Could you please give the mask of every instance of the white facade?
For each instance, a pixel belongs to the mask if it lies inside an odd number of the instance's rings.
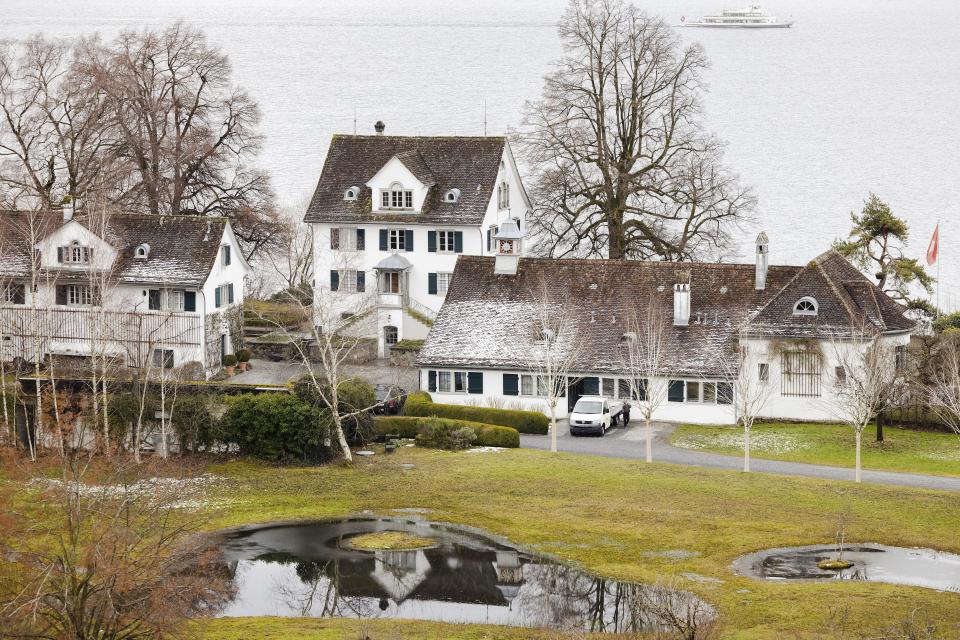
[[[442,224],[418,220],[430,189],[439,189],[441,198],[457,198],[459,194],[448,191],[443,184],[426,186],[398,157],[391,158],[371,179],[361,183],[372,191],[371,213],[377,217],[377,222],[347,223],[312,222],[314,242],[315,300],[332,306],[334,310],[317,311],[316,318],[344,319],[362,309],[375,307],[379,357],[388,356],[390,344],[403,339],[425,339],[433,320],[441,307],[459,255],[494,255],[492,237],[499,225],[513,219],[525,230],[530,204],[509,146],[505,143],[495,184],[481,224]],[[406,268],[392,269],[377,268],[394,254],[410,264]],[[401,207],[393,209],[394,193],[399,193]],[[403,206],[406,192],[410,192],[410,207]]]
[[[837,412],[834,388],[838,366],[857,360],[848,353],[868,348],[870,342],[837,342],[822,340],[817,342],[820,367],[811,371],[811,384],[800,387],[783,370],[783,355],[774,352],[773,341],[752,338],[740,342],[748,349],[756,351],[757,370],[748,374],[759,378],[761,374],[759,364],[766,365],[765,400],[760,418],[794,421],[828,422],[842,420]],[[429,392],[435,403],[490,406],[534,410],[549,415],[547,400],[536,393],[537,374],[533,372],[425,367],[420,370],[420,388]],[[725,425],[736,423],[734,402],[723,402],[724,392],[722,378],[671,377],[651,381],[651,397],[664,398],[652,417],[657,421],[711,425]],[[585,385],[580,395],[599,395],[626,400],[630,398],[628,377],[607,373],[578,373],[570,375],[571,383]],[[908,332],[877,337],[891,349],[906,348],[911,337]],[[457,380],[467,380],[470,372],[482,375],[482,387],[457,386]],[[566,396],[559,402],[556,412],[559,418],[567,418],[569,406]],[[511,376],[521,379],[516,391],[505,389],[506,378]],[[734,392],[735,385],[728,383],[727,398]],[[672,383],[674,393],[668,392]]]
[[[222,237],[210,239],[212,264],[200,266],[208,272],[204,283],[179,278],[174,269],[160,267],[152,277],[131,277],[131,272],[148,272],[153,248],[148,242],[135,247],[114,247],[75,219],[64,223],[37,243],[40,269],[33,275],[25,272],[4,277],[4,296],[0,303],[1,357],[7,362],[19,357],[29,362],[50,355],[86,358],[94,355],[115,358],[126,366],[175,368],[194,364],[206,377],[221,369],[220,353],[234,353],[234,330],[225,319],[241,314],[245,279],[250,270],[229,223],[222,226]],[[125,252],[133,254],[126,271],[118,272],[117,264],[130,257]]]

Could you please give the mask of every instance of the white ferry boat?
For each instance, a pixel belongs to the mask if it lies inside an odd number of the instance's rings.
[[[762,11],[759,5],[753,4],[749,8],[732,10],[725,9],[718,15],[707,15],[693,21],[687,21],[685,17],[681,18],[682,26],[692,27],[735,28],[788,28],[793,24],[793,20],[783,21]]]

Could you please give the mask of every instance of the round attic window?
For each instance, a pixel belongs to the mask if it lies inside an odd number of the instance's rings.
[[[150,244],[144,243],[136,247],[135,252],[135,258],[140,259],[144,259],[148,258],[150,249]]]
[[[808,296],[802,298],[796,302],[793,312],[796,315],[816,316],[818,313],[818,302],[813,298]]]
[[[458,202],[461,193],[459,189],[454,188],[447,191],[444,196],[444,201],[450,203],[454,203]]]
[[[349,201],[355,201],[358,199],[359,191],[359,187],[354,186],[347,189],[344,193],[344,200]]]

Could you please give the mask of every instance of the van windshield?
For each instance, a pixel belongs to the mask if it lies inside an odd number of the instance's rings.
[[[602,412],[602,403],[594,400],[588,401],[582,400],[577,402],[574,408],[574,413],[594,414],[598,414]]]

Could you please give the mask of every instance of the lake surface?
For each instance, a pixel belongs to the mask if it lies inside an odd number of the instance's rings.
[[[763,4],[768,11],[795,19],[794,28],[777,30],[682,30],[684,37],[702,42],[713,65],[706,76],[711,89],[705,100],[707,127],[729,142],[728,162],[759,194],[758,222],[744,231],[741,258],[752,259],[752,239],[759,227],[770,235],[773,263],[803,264],[849,230],[849,213],[860,208],[869,191],[876,192],[912,224],[911,256],[922,257],[936,221],[941,218],[942,304],[957,309],[960,299],[951,288],[960,283],[960,223],[955,193],[960,177],[960,129],[955,120],[960,91],[955,72],[960,66],[960,4],[950,0],[845,0],[777,0]],[[79,4],[50,0],[3,0],[0,38],[17,38],[41,31],[60,37],[98,31],[108,38],[124,27],[163,23],[182,17],[205,28],[210,38],[231,56],[237,79],[261,104],[267,140],[263,160],[283,198],[295,206],[314,189],[332,133],[353,131],[355,113],[359,131],[370,133],[377,118],[394,134],[483,134],[485,101],[488,133],[499,134],[519,124],[524,101],[537,98],[549,62],[561,52],[554,25],[565,5],[564,0],[409,0],[401,4],[385,0],[139,0],[87,0]],[[650,0],[641,6],[674,22],[739,3],[733,0]]]
[[[604,632],[629,632],[660,629],[667,623],[666,611],[703,622],[716,615],[712,607],[686,592],[603,579],[527,552],[472,530],[418,520],[394,518],[357,518],[337,521],[259,526],[230,533],[220,545],[237,593],[220,616],[277,616],[375,618],[398,618]],[[379,531],[397,531],[432,540],[434,545],[415,550],[365,551],[351,547],[353,537]]]

